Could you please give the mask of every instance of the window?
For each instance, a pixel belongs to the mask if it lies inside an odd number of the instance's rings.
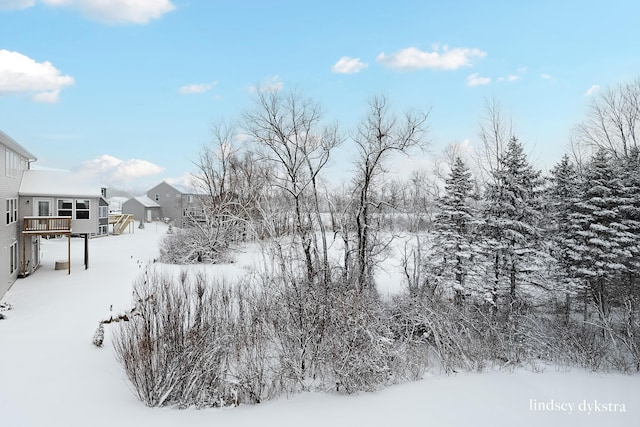
[[[17,242],[15,242],[11,245],[10,250],[10,274],[12,274],[16,272],[18,268],[18,246]]]
[[[76,214],[75,217],[77,219],[89,219],[90,217],[90,201],[88,200],[76,200],[75,203]]]
[[[7,177],[12,177],[14,178],[19,177],[19,171],[26,169],[26,159],[10,149],[5,149],[5,173]]]
[[[58,216],[62,216],[71,217],[73,216],[73,200],[59,199],[58,202]]]
[[[99,206],[99,218],[107,218],[108,216],[108,206]]]
[[[18,164],[20,160],[18,155],[10,149],[5,149],[5,170],[6,176],[11,177],[18,177]]]
[[[98,235],[107,235],[108,233],[108,225],[100,225],[98,231]]]
[[[6,225],[11,224],[17,221],[17,206],[18,202],[16,198],[11,198],[13,199],[7,199],[6,202]]]

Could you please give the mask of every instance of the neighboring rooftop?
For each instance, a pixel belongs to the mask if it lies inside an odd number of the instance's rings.
[[[19,191],[19,196],[41,196],[64,197],[98,197],[102,196],[100,183],[96,179],[92,179],[76,174],[70,172],[66,172],[43,170],[25,170]]]
[[[135,200],[139,202],[142,206],[151,208],[151,207],[155,208],[156,207],[162,207],[157,202],[146,196],[138,196],[133,198]]]

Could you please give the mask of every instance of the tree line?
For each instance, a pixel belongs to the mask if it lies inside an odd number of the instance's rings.
[[[162,246],[163,260],[178,263],[222,261],[234,246],[248,240],[263,242],[264,267],[235,291],[199,277],[193,286],[186,277],[145,279],[135,290],[143,315],[122,327],[116,350],[141,398],[151,405],[199,401],[203,406],[240,401],[256,402],[284,393],[317,388],[353,392],[420,377],[428,369],[482,369],[489,364],[541,367],[545,363],[587,367],[594,370],[640,370],[639,275],[640,260],[640,153],[635,134],[640,116],[640,79],[602,92],[588,108],[585,120],[577,125],[571,141],[573,149],[546,175],[531,163],[519,138],[507,125],[496,102],[488,104],[480,135],[485,149],[472,161],[454,150],[448,152],[448,170],[438,178],[419,171],[403,182],[390,180],[386,171],[394,155],[411,153],[427,146],[429,111],[412,111],[396,116],[385,96],[372,97],[362,120],[353,132],[344,135],[337,124],[325,125],[319,105],[298,92],[258,91],[253,105],[236,124],[221,121],[213,127],[213,142],[201,150],[196,177],[203,192],[204,219],[167,237]],[[402,264],[406,290],[387,299],[376,292],[376,273],[400,231],[406,236]],[[350,143],[355,153],[352,178],[341,186],[329,185],[325,178],[330,157],[342,143]],[[168,367],[173,359],[197,351],[199,366]],[[158,329],[158,319],[176,317],[169,332]],[[214,376],[207,386],[194,373],[203,370]],[[163,360],[161,372],[146,372],[159,365],[146,360]],[[225,328],[238,334],[220,335]],[[158,387],[167,391],[157,396]]]

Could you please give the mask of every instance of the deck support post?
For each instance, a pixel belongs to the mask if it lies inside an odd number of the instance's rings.
[[[88,239],[88,234],[84,234],[84,258],[85,270],[89,268],[89,256]]]
[[[22,235],[23,239],[23,248],[22,267],[22,276],[25,277],[26,277],[26,235],[24,234]]]

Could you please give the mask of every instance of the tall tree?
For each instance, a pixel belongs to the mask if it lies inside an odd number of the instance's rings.
[[[612,88],[607,88],[597,93],[588,107],[586,117],[574,130],[574,135],[580,143],[599,149],[605,150],[610,156],[617,158],[630,156],[633,149],[637,151],[640,147],[640,77],[626,83],[620,84]]]
[[[337,127],[322,125],[322,109],[317,103],[297,92],[289,92],[258,90],[255,102],[255,107],[244,115],[246,131],[262,150],[265,159],[274,166],[271,181],[275,187],[283,192],[292,202],[296,233],[301,243],[307,279],[310,283],[321,273],[323,282],[328,284],[329,276],[327,244],[324,232],[320,233],[320,244],[318,244],[316,230],[324,231],[323,219],[320,214],[318,181],[320,173],[327,164],[331,150],[341,142]]]
[[[585,172],[584,187],[581,200],[574,204],[573,211],[569,216],[571,231],[575,237],[574,241],[570,246],[570,255],[574,261],[574,274],[587,282],[593,298],[597,305],[601,315],[608,316],[612,302],[619,291],[617,287],[631,253],[624,246],[630,235],[623,224],[620,210],[622,199],[622,184],[619,171],[606,150],[602,147],[593,157]]]
[[[467,292],[468,280],[473,273],[473,269],[478,253],[474,240],[474,232],[477,225],[477,211],[471,199],[472,193],[475,186],[469,169],[460,157],[456,157],[454,161],[448,178],[445,183],[445,194],[438,201],[439,211],[435,218],[435,226],[434,251],[442,264],[442,280],[446,287],[453,290],[453,299],[456,304],[461,304]]]
[[[552,244],[552,254],[558,267],[557,279],[565,294],[565,321],[568,322],[571,311],[571,302],[583,286],[583,282],[572,274],[575,261],[571,254],[571,248],[575,243],[575,236],[571,228],[570,219],[574,204],[579,200],[582,189],[579,176],[574,165],[566,153],[559,163],[555,165],[549,178],[550,183],[547,196],[548,204],[548,219],[547,228]]]
[[[621,165],[621,173],[622,179],[621,186],[621,195],[619,208],[621,219],[620,221],[622,230],[627,238],[621,241],[622,246],[626,253],[625,270],[625,275],[624,279],[627,289],[627,296],[637,305],[640,301],[640,189],[640,149],[633,148],[630,152],[628,157],[622,160]]]
[[[372,212],[379,204],[375,197],[375,190],[379,184],[378,179],[384,171],[385,164],[390,156],[394,153],[404,153],[413,148],[422,146],[425,142],[424,135],[427,129],[428,112],[408,112],[402,120],[397,118],[390,110],[388,100],[383,96],[378,96],[371,99],[368,112],[364,119],[360,124],[353,138],[358,152],[356,177],[354,182],[355,186],[356,221],[355,228],[356,240],[355,281],[360,291],[372,288],[373,282],[374,251],[376,246],[373,235]]]
[[[497,304],[501,283],[506,282],[508,289],[507,296],[507,309],[510,313],[516,300],[518,285],[533,285],[544,286],[539,276],[541,270],[540,265],[545,256],[541,246],[543,234],[540,222],[542,217],[540,204],[543,185],[540,171],[535,170],[529,163],[521,144],[516,137],[511,137],[505,151],[500,158],[500,167],[492,172],[493,180],[487,184],[485,195],[484,228],[488,254],[493,261],[494,272],[492,294],[492,303]]]

